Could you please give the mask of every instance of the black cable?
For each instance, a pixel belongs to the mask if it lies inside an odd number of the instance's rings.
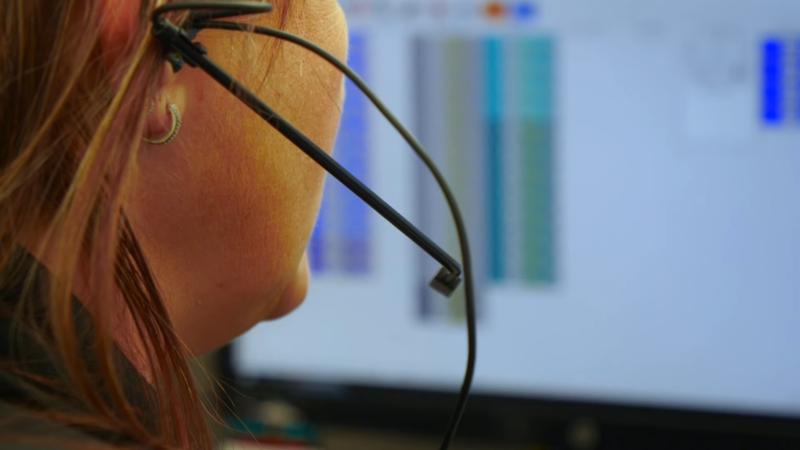
[[[462,254],[468,338],[468,354],[467,367],[455,410],[440,448],[444,450],[448,449],[454,437],[465,409],[471,387],[475,367],[477,342],[471,255],[465,224],[454,195],[441,172],[421,145],[357,75],[336,57],[312,42],[298,36],[276,29],[229,22],[216,22],[207,19],[247,14],[259,14],[272,9],[262,3],[235,2],[231,3],[181,3],[171,4],[156,10],[153,15],[154,33],[170,51],[178,51],[190,65],[200,67],[238,97],[338,179],[340,175],[347,181],[346,185],[354,184],[356,190],[361,189],[375,197],[358,195],[430,254],[432,253],[406,231],[403,226],[415,228],[314,144],[207,57],[205,49],[201,45],[191,42],[198,30],[208,28],[236,31],[253,32],[282,39],[299,45],[317,54],[342,71],[371,101],[404,138],[431,172],[442,190],[452,214],[457,231]],[[211,10],[216,12],[195,15],[187,24],[187,30],[179,29],[160,16],[166,11],[187,10]],[[383,206],[401,218],[391,218],[374,206],[375,198],[381,202],[377,206]],[[178,71],[184,62],[172,58],[173,65]],[[426,235],[422,242],[438,248]]]
[[[197,29],[183,30],[166,20],[163,28],[153,30],[158,38],[169,48],[174,50],[166,56],[178,71],[186,64],[194,67],[199,67],[238,98],[282,134],[383,217],[440,263],[444,267],[431,282],[431,286],[449,297],[461,282],[462,269],[457,261],[338,163],[328,154],[234,78],[208,57],[203,46],[192,41]]]
[[[273,11],[273,5],[269,3],[256,2],[252,1],[231,1],[229,2],[177,2],[164,5],[156,9],[152,15],[152,20],[155,26],[158,26],[158,22],[162,16],[166,13],[174,11],[213,11],[201,15],[205,17],[211,17],[216,18],[263,14]]]
[[[451,421],[442,449],[447,449],[454,436],[465,408],[473,377],[476,357],[476,342],[474,296],[472,277],[472,266],[470,250],[465,225],[456,200],[447,182],[435,163],[417,140],[402,124],[356,73],[331,53],[310,41],[296,35],[277,29],[230,22],[198,21],[187,25],[199,30],[204,29],[215,29],[252,32],[277,38],[302,46],[323,58],[345,74],[368,98],[401,135],[422,160],[433,175],[444,194],[452,213],[459,237],[464,271],[465,294],[469,344],[467,369],[455,413]]]

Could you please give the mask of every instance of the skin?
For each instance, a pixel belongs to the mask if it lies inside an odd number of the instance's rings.
[[[156,99],[154,112],[148,117],[144,136],[156,139],[168,133],[172,121],[166,106],[171,103],[180,107],[184,124],[176,140],[165,146],[143,145],[125,207],[163,295],[178,334],[195,354],[202,354],[227,343],[261,321],[278,318],[297,308],[306,295],[310,274],[305,252],[319,209],[325,171],[199,69],[186,69],[175,75],[165,63]],[[271,42],[265,38],[207,30],[197,38],[209,49],[209,55],[325,150],[332,151],[343,102],[342,75],[311,53],[290,44],[283,45],[268,73],[267,62],[273,55]],[[286,29],[314,41],[344,60],[347,52],[347,30],[343,14],[336,0],[294,0]],[[130,37],[139,5],[129,0],[107,0],[115,12],[103,31],[103,49],[112,49]],[[277,16],[268,15],[256,20],[259,25],[277,27]],[[106,65],[115,65],[114,51],[106,51]]]

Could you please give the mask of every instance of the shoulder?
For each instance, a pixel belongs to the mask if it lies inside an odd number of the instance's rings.
[[[17,252],[7,267],[0,272],[0,449],[41,450],[130,448],[141,449],[142,447],[118,445],[131,442],[119,433],[105,432],[96,432],[94,427],[82,427],[77,419],[91,416],[80,398],[73,396],[66,383],[68,378],[58,356],[53,353],[51,337],[42,326],[45,315],[41,311],[41,296],[49,281],[47,271],[39,267],[31,290],[26,293],[24,285],[31,268],[39,263],[27,252]],[[84,314],[79,302],[75,301],[78,327],[86,333],[92,328],[88,314]],[[26,308],[17,308],[22,303]]]
[[[45,450],[90,449],[106,449],[111,447],[106,444],[74,428],[57,423],[8,403],[0,402],[0,448],[11,450]]]

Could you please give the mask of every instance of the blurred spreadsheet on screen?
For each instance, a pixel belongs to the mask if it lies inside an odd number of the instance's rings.
[[[351,33],[349,63],[416,134],[445,173],[464,209],[475,258],[480,354],[474,388],[477,393],[626,403],[800,416],[800,269],[800,3],[760,0],[610,0],[598,3],[575,0],[487,2],[474,1],[342,0]],[[460,384],[466,353],[462,292],[448,300],[425,287],[438,266],[336,181],[328,178],[318,224],[307,249],[314,277],[306,303],[290,317],[258,326],[234,344],[233,361],[238,373],[251,378],[277,378],[454,392]],[[449,251],[459,254],[454,229],[440,192],[414,155],[359,91],[349,82],[334,157]]]

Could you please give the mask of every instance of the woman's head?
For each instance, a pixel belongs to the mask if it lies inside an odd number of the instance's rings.
[[[190,386],[175,382],[175,375],[186,371],[182,343],[195,355],[218,347],[262,320],[287,314],[303,300],[309,278],[304,252],[319,205],[324,172],[202,71],[189,69],[173,74],[156,42],[148,37],[150,13],[162,2],[151,0],[16,0],[0,4],[4,24],[0,38],[0,226],[3,262],[17,245],[28,248],[58,279],[47,302],[57,349],[83,396],[93,396],[80,362],[69,360],[77,344],[69,320],[69,298],[73,293],[88,308],[106,334],[116,339],[155,386],[169,396],[161,407],[174,426],[191,419],[196,408]],[[332,149],[342,103],[342,77],[323,61],[296,47],[240,33],[205,31],[197,38],[208,48],[210,56],[327,151]],[[335,0],[278,0],[276,11],[256,20],[261,25],[282,27],[313,40],[344,59],[347,46],[345,21]],[[162,137],[170,128],[169,104],[179,107],[184,121],[179,136],[167,146],[143,144],[141,139]],[[100,338],[99,352],[108,350]]]
[[[318,212],[324,171],[201,70],[184,70],[173,76],[164,63],[165,71],[147,133],[159,138],[168,132],[171,118],[166,105],[175,103],[183,113],[183,125],[178,138],[167,146],[144,146],[139,153],[138,166],[125,209],[173,315],[173,320],[180,334],[196,352],[205,352],[227,342],[260,320],[278,317],[294,309],[305,295],[309,269],[303,254]],[[327,151],[333,147],[343,96],[341,74],[310,52],[295,46],[282,46],[279,57],[271,58],[264,38],[222,31],[205,31],[200,39],[214,59]],[[344,19],[335,0],[310,0],[292,5],[304,19],[287,22],[288,30],[304,35],[344,58],[347,46]],[[265,16],[260,22],[268,26],[279,26],[279,16]]]

